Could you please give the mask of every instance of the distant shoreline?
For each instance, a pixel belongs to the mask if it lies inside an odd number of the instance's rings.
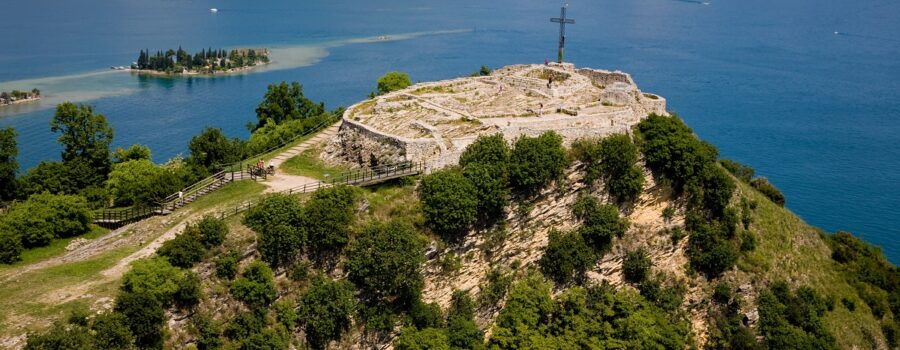
[[[39,96],[35,97],[31,97],[31,98],[20,99],[16,100],[7,102],[5,101],[0,101],[0,107],[8,106],[25,103],[38,101],[42,98]]]

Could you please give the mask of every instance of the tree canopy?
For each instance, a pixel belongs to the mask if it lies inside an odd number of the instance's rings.
[[[381,95],[391,92],[403,89],[411,85],[410,76],[406,73],[396,71],[392,71],[385,74],[377,80],[377,86],[378,94]]]
[[[347,263],[348,279],[363,291],[365,297],[377,301],[386,301],[396,297],[400,302],[409,303],[417,299],[424,284],[420,269],[424,260],[424,243],[413,227],[405,223],[393,221],[388,223],[373,223],[364,228],[347,252],[348,259]]]
[[[351,316],[355,310],[356,302],[352,285],[345,281],[333,281],[320,277],[315,279],[312,285],[301,298],[299,304],[298,315],[304,327],[307,340],[313,349],[324,349],[330,341],[340,339],[341,335],[351,327]]]
[[[515,189],[528,193],[536,192],[560,176],[567,165],[566,152],[562,144],[562,137],[553,131],[548,131],[537,137],[522,137],[516,140],[514,147],[511,153],[509,170],[510,176],[510,182]]]
[[[422,203],[426,224],[431,230],[447,238],[455,239],[474,223],[477,218],[478,201],[476,189],[468,179],[457,169],[437,170],[426,176],[422,180],[418,190],[419,198]]]
[[[279,84],[269,84],[263,100],[259,105],[256,110],[258,121],[257,128],[265,126],[270,121],[275,124],[280,124],[287,121],[314,117],[325,113],[325,107],[324,103],[315,103],[311,100],[305,97],[303,91],[303,86],[297,82],[287,83],[283,81]]]
[[[50,122],[52,132],[60,134],[58,141],[63,147],[62,158],[65,163],[80,161],[85,163],[93,170],[89,173],[93,177],[89,183],[96,184],[102,183],[109,169],[111,163],[109,147],[113,139],[113,130],[103,115],[94,113],[92,107],[87,105],[77,105],[67,102],[57,106],[54,116]]]
[[[13,198],[17,195],[17,182],[16,178],[19,166],[16,159],[18,152],[16,138],[17,134],[12,127],[0,128],[0,200],[9,200]]]

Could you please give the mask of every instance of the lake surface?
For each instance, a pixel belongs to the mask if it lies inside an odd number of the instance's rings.
[[[483,64],[495,67],[519,63],[538,63],[555,56],[558,26],[548,20],[558,15],[561,2],[532,0],[464,1],[339,1],[78,0],[66,1],[34,0],[6,2],[0,17],[0,90],[40,88],[46,96],[40,103],[0,109],[0,125],[13,125],[19,133],[20,162],[24,170],[43,160],[58,159],[60,150],[48,126],[55,104],[64,100],[88,103],[107,116],[115,130],[115,147],[139,143],[149,145],[159,163],[185,151],[188,140],[206,126],[222,127],[230,136],[247,137],[246,123],[255,120],[254,111],[269,83],[295,80],[303,83],[307,95],[332,107],[353,104],[374,89],[374,80],[388,70],[403,70],[421,82],[469,74]],[[700,136],[716,145],[724,156],[750,165],[784,191],[790,208],[812,224],[828,231],[849,230],[880,246],[894,263],[900,262],[900,99],[900,4],[894,0],[828,1],[716,1],[670,0],[571,1],[569,13],[578,23],[568,28],[567,60],[582,66],[629,71],[643,90],[666,96],[670,109],[679,113]],[[139,49],[162,50],[180,45],[192,53],[208,47],[270,46],[278,63],[257,73],[215,78],[146,78],[107,69],[135,61]],[[386,34],[391,40],[370,40]]]

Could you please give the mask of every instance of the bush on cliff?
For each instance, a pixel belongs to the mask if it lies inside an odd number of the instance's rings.
[[[572,232],[562,233],[552,229],[549,235],[549,242],[541,258],[538,263],[543,273],[556,282],[560,284],[564,284],[574,280],[579,281],[583,280],[584,274],[596,261],[596,256],[593,250],[587,245],[579,232]]]
[[[347,186],[338,186],[315,191],[311,198],[304,206],[304,215],[303,226],[306,232],[310,252],[319,254],[327,252],[338,252],[348,243],[350,225],[353,221],[355,205],[357,194],[354,188]]]
[[[753,179],[750,183],[752,187],[753,187],[771,200],[776,204],[783,207],[785,204],[785,198],[781,191],[773,185],[765,178],[760,177]]]
[[[424,243],[413,227],[408,224],[397,222],[371,224],[365,227],[349,248],[347,253],[348,259],[346,267],[349,279],[361,290],[365,299],[376,302],[394,301],[404,305],[408,305],[418,299],[424,283],[420,268],[425,259],[424,254]]]
[[[264,309],[275,300],[276,293],[272,270],[262,262],[258,261],[253,261],[247,268],[241,277],[232,282],[230,289],[231,293],[236,299],[245,303],[252,309],[260,310]]]
[[[567,164],[566,152],[562,144],[562,136],[552,131],[548,131],[537,137],[522,137],[516,140],[515,144],[510,156],[509,172],[511,185],[517,190],[532,195],[554,180],[561,176]]]
[[[620,201],[628,201],[636,199],[643,189],[644,177],[640,168],[636,166],[638,155],[638,150],[628,135],[618,134],[607,137],[600,141],[600,155],[601,161],[599,165],[602,171],[607,191]]]
[[[597,254],[602,254],[608,249],[614,237],[622,237],[629,226],[627,219],[619,217],[618,209],[614,206],[610,205],[602,205],[593,197],[589,195],[581,195],[572,206],[573,213],[577,219],[581,221],[581,225],[578,229],[584,240],[594,251]]]
[[[501,133],[489,136],[481,136],[464,150],[460,158],[460,165],[463,169],[463,173],[473,184],[477,192],[478,206],[478,211],[480,219],[496,219],[503,216],[503,211],[508,202],[509,169],[510,149]]]
[[[419,198],[422,203],[426,224],[431,230],[447,239],[456,239],[477,220],[478,201],[475,186],[457,169],[447,169],[433,172],[423,178],[418,188]]]
[[[381,95],[391,92],[403,89],[411,85],[409,74],[402,72],[392,71],[385,74],[377,80],[377,86],[378,94]]]
[[[300,322],[304,327],[307,342],[315,349],[323,349],[330,341],[340,339],[341,335],[351,327],[351,317],[356,307],[356,301],[352,285],[345,281],[333,281],[320,277],[314,280],[312,285],[300,299],[298,313]]]

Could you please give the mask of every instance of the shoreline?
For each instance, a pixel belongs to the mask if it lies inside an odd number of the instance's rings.
[[[0,107],[12,106],[13,105],[34,102],[41,100],[40,96],[36,97],[35,97],[23,99],[19,99],[14,101],[6,102],[0,102]]]
[[[269,62],[262,62],[249,66],[237,68],[232,68],[227,70],[215,71],[211,73],[198,71],[192,71],[170,72],[146,69],[137,69],[133,68],[119,69],[113,69],[116,71],[128,72],[136,74],[141,74],[155,76],[160,76],[164,77],[169,76],[207,76],[230,75],[247,72],[272,63],[271,59]]]

